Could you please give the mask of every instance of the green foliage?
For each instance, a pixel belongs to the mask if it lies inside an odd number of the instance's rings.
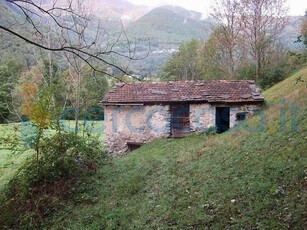
[[[95,72],[93,72],[90,68],[86,68],[82,73],[83,79],[84,77],[84,82],[82,86],[81,93],[81,98],[85,98],[86,104],[85,108],[90,108],[92,107],[99,106],[102,99],[104,95],[105,95],[109,88],[108,82],[105,75],[101,73]]]
[[[293,56],[295,56],[300,62],[307,63],[307,9],[305,12],[305,16],[302,21],[301,24],[301,34],[297,39],[295,42],[297,43],[301,43],[305,46],[305,50],[304,50],[300,52],[293,52]]]
[[[66,93],[67,102],[66,107],[61,116],[61,119],[70,119],[75,120],[75,132],[80,131],[79,126],[78,120],[82,119],[87,120],[103,120],[104,113],[102,108],[100,102],[109,88],[109,84],[104,74],[95,72],[89,67],[83,67],[81,72],[78,73],[74,71],[65,71],[62,75],[64,79],[65,88],[67,89],[65,93]]]
[[[216,126],[212,126],[210,127],[206,130],[206,134],[216,134],[217,133],[217,129]]]
[[[8,71],[8,68],[3,66],[0,66],[0,79],[1,83],[0,94],[0,114],[1,112],[0,121],[1,123],[5,121],[3,120],[8,117],[9,113],[8,107],[8,103],[10,98],[10,89],[12,86],[8,79],[9,79],[10,75]]]
[[[55,136],[43,138],[40,144],[40,155],[38,159],[33,156],[25,164],[8,184],[5,190],[5,196],[1,199],[0,213],[6,214],[0,216],[0,226],[8,228],[17,228],[21,229],[28,228],[39,228],[55,210],[64,207],[65,197],[72,194],[73,191],[86,176],[93,173],[97,170],[105,155],[100,145],[95,139],[83,138],[73,134],[58,133],[54,135]]]
[[[218,79],[225,79],[229,78],[226,67],[224,63],[224,54],[225,52],[220,48],[218,43],[219,41],[219,33],[221,33],[219,27],[212,32],[212,33],[207,41],[205,41],[203,46],[201,50],[200,50],[202,59],[201,61],[202,65],[202,69],[203,79],[207,80]]]
[[[44,60],[42,66],[43,66],[42,73],[46,82],[48,86],[56,84],[58,79],[57,79],[59,75],[59,68],[57,64],[52,60],[50,61]]]
[[[302,42],[305,46],[307,49],[307,9],[305,12],[305,16],[303,20],[302,19],[301,28],[301,34],[303,34],[298,37],[298,42]]]
[[[12,98],[11,94],[13,89],[20,74],[23,69],[23,65],[17,62],[13,61],[8,61],[5,65],[1,65],[0,68],[0,83],[1,81],[0,88],[0,123],[1,123],[5,122],[8,118],[10,114],[10,109],[12,106]]]
[[[65,85],[61,75],[62,72],[58,64],[53,60],[55,59],[48,60],[44,59],[42,63],[40,65],[42,66],[41,73],[43,77],[44,81],[44,86],[40,86],[42,88],[46,87],[52,89],[52,95],[54,102],[56,106],[64,106],[66,102],[65,93]]]
[[[257,84],[263,89],[266,89],[283,80],[288,76],[294,71],[301,67],[303,63],[302,62],[298,62],[297,58],[293,57],[290,53],[282,52],[278,52],[275,58],[275,61],[273,57],[268,64],[264,67],[258,80],[255,79],[255,68],[256,70],[255,64],[251,63],[243,65],[238,70],[237,79],[252,79],[256,80]],[[293,64],[296,62],[298,64]]]
[[[201,46],[200,42],[194,39],[186,43],[181,44],[178,52],[174,54],[169,62],[167,62],[163,70],[163,74],[161,78],[163,80],[195,80],[201,78],[201,60],[199,50]]]
[[[50,138],[43,138],[40,145],[40,157],[38,159],[32,159],[23,169],[23,173],[25,173],[30,185],[34,185],[40,182],[52,183],[59,180],[64,179],[77,178],[89,172],[95,171],[97,167],[98,159],[103,156],[103,152],[98,141],[89,138],[86,139],[73,134],[59,133]]]
[[[256,64],[248,59],[242,61],[236,70],[237,74],[233,77],[229,77],[228,71],[229,63],[225,62],[224,52],[218,44],[217,37],[215,36],[218,31],[215,31],[209,39],[202,44],[200,41],[192,40],[181,45],[178,53],[175,53],[165,66],[162,73],[161,79],[165,81],[174,80],[203,80],[226,79],[243,79],[256,80],[256,82],[262,89],[266,89],[281,81],[298,69],[305,65],[307,58],[307,54],[301,53],[287,52],[283,46],[277,44],[269,50],[269,58],[266,60],[258,79],[256,79]]]

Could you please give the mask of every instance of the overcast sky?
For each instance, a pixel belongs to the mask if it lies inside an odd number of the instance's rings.
[[[135,4],[140,5],[147,5],[151,6],[164,5],[168,4],[181,6],[188,9],[198,11],[204,13],[208,12],[211,2],[214,2],[214,0],[127,0]],[[290,15],[304,15],[305,11],[307,8],[307,0],[287,0],[290,9],[289,12]]]

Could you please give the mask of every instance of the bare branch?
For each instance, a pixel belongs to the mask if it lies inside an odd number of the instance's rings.
[[[101,72],[109,76],[114,76],[98,67],[93,68],[100,63],[106,66],[116,69],[125,75],[129,75],[128,70],[129,62],[137,60],[141,60],[147,57],[149,52],[143,57],[136,57],[136,44],[133,48],[131,42],[122,27],[122,31],[113,43],[108,45],[105,50],[97,50],[100,46],[98,43],[99,38],[100,22],[98,24],[96,34],[92,41],[89,41],[86,37],[87,30],[90,25],[91,18],[85,8],[82,8],[83,1],[78,1],[68,0],[66,5],[59,5],[57,0],[53,0],[48,6],[37,2],[33,0],[5,0],[19,9],[25,17],[25,23],[31,25],[34,30],[35,37],[33,38],[21,33],[15,29],[0,24],[0,30],[5,31],[18,38],[32,45],[50,52],[66,52],[77,57],[96,71]],[[42,24],[42,20],[46,21],[55,26],[59,33],[58,34],[53,36],[53,43],[46,44],[45,34],[46,27]],[[116,45],[120,42],[122,37],[124,37],[127,44],[128,54],[120,52],[115,49]],[[117,64],[113,63],[109,58],[113,56],[118,59],[122,58],[128,60],[128,65],[124,68]],[[68,22],[63,20],[64,16],[69,18]],[[75,37],[79,37],[79,41],[74,41]]]

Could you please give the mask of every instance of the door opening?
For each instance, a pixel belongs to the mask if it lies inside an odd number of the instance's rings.
[[[230,107],[216,107],[216,115],[215,117],[216,121],[216,125],[217,133],[222,133],[226,131],[230,128]]]
[[[177,105],[172,105],[170,106],[171,118],[171,135],[174,137],[180,137],[190,132],[190,120],[189,116],[190,112],[189,104],[181,104]]]

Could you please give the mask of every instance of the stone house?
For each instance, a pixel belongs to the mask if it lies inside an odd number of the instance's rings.
[[[174,137],[180,137],[192,132],[201,133],[213,127],[220,133],[225,131],[234,126],[238,123],[257,110],[263,104],[264,100],[254,82],[249,80],[216,80],[212,81],[196,81],[162,82],[120,83],[107,93],[102,102],[105,108],[105,147],[108,153],[113,156],[120,156],[139,147],[143,144],[159,138]]]

